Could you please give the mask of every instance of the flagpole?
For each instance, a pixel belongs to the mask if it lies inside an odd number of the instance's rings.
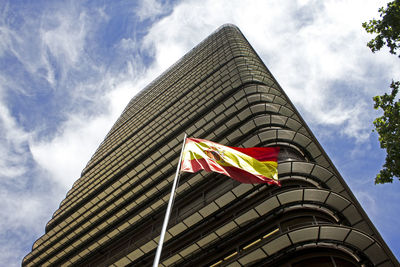
[[[165,235],[169,220],[175,196],[176,188],[178,183],[181,165],[183,151],[184,149],[187,136],[185,132],[183,142],[177,168],[175,177],[173,183],[171,192],[166,212],[161,232],[156,253],[153,264],[153,267],[158,267],[162,249],[163,244]]]

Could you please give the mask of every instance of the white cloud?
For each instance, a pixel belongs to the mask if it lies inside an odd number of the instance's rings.
[[[365,45],[370,36],[364,33],[360,23],[376,15],[376,2],[355,1],[351,2],[345,1],[285,1],[209,1],[200,3],[196,1],[184,1],[176,6],[171,15],[155,23],[145,38],[144,47],[153,50],[158,68],[165,69],[172,64],[201,40],[223,23],[230,22],[238,26],[272,72],[298,108],[304,113],[306,120],[321,125],[335,125],[343,128],[341,133],[364,142],[368,136],[373,115],[371,96],[379,92],[382,81],[390,80],[400,68],[395,63],[397,58],[384,54],[372,54]]]
[[[41,77],[48,81],[51,86],[55,89],[61,86],[59,84],[70,82],[64,80],[68,72],[74,70],[79,70],[87,66],[87,54],[84,50],[86,44],[88,40],[95,33],[93,27],[101,22],[109,19],[104,13],[103,7],[89,11],[93,14],[88,15],[86,10],[84,9],[75,2],[65,2],[61,3],[54,3],[50,8],[44,7],[39,18],[31,14],[22,12],[19,15],[23,16],[23,23],[18,27],[13,27],[4,19],[0,21],[0,57],[6,51],[16,57],[23,66],[24,70],[34,77]],[[4,18],[11,15],[14,10],[9,11],[7,7],[3,11]],[[90,67],[96,68],[95,64]]]
[[[4,88],[0,85],[0,195],[0,262],[9,266],[20,266],[21,256],[27,253],[33,238],[37,238],[39,233],[44,231],[45,222],[50,219],[49,215],[56,207],[57,203],[51,203],[55,199],[60,200],[60,188],[55,184],[51,184],[45,173],[39,171],[32,163],[28,144],[31,134],[23,129],[11,114],[3,99]],[[2,85],[7,83],[1,76]]]
[[[84,168],[85,164],[90,158],[91,154],[94,153],[95,149],[101,141],[110,126],[105,118],[98,118],[92,119],[71,115],[67,122],[63,125],[59,135],[55,137],[50,141],[44,141],[40,142],[31,141],[30,148],[33,157],[38,164],[43,168],[47,170],[54,181],[61,184],[66,189],[71,188],[73,182],[80,177],[80,171]]]
[[[27,160],[26,150],[24,147],[25,144],[29,135],[22,129],[18,125],[15,120],[10,114],[9,110],[4,104],[4,100],[2,95],[4,90],[0,84],[0,145],[2,148],[0,151],[0,178],[3,179],[10,178],[14,178],[24,174],[27,170],[26,164]],[[5,80],[0,76],[0,80],[4,82],[5,84]]]
[[[15,37],[12,31],[8,28],[4,26],[0,26],[0,56],[3,56],[4,54],[11,46],[12,41]]]
[[[68,9],[68,12],[58,12],[47,19],[52,21],[52,24],[58,25],[49,29],[43,28],[40,30],[43,43],[49,50],[51,54],[57,57],[59,62],[63,62],[63,64],[68,64],[75,65],[79,59],[85,44],[86,30],[86,15],[83,11],[78,14],[71,14]],[[46,24],[50,24],[48,21]]]
[[[357,195],[358,199],[360,202],[362,207],[364,207],[370,216],[376,217],[379,213],[379,207],[377,203],[376,196],[372,196],[366,191],[355,191],[354,193]]]
[[[137,85],[128,80],[124,81],[115,81],[112,78],[107,79],[101,82],[114,89],[102,97],[106,99],[98,102],[103,103],[109,103],[109,105],[103,107],[104,111],[101,115],[94,116],[81,113],[77,113],[70,114],[66,122],[62,124],[57,135],[50,140],[40,140],[30,139],[30,148],[33,158],[40,166],[48,171],[52,180],[56,183],[59,183],[63,188],[67,189],[71,188],[73,182],[79,178],[82,170],[103,139],[130,99],[137,91]],[[114,82],[118,83],[112,87]]]
[[[106,73],[107,66],[101,66],[89,61],[84,48],[91,49],[87,45],[87,39],[94,23],[99,21],[97,17],[91,17],[72,6],[54,9],[52,13],[43,12],[39,19],[27,15],[18,26],[13,28],[6,19],[0,19],[0,57],[14,57],[15,61],[9,61],[18,65],[17,72],[3,72],[0,78],[0,174],[0,262],[8,266],[20,266],[22,256],[28,253],[34,239],[44,232],[44,226],[71,185],[79,176],[82,169],[133,93],[122,99],[123,91],[127,91],[126,84],[121,84],[121,79],[108,79]],[[23,126],[24,117],[19,117],[20,103],[29,103],[46,90],[34,83],[41,78],[48,80],[51,89],[57,89],[63,95],[76,99],[77,107],[73,105],[67,107],[60,102],[57,110],[48,110],[48,115],[61,111],[67,120],[54,126],[59,134],[52,134],[53,138],[40,136],[42,126],[38,124],[28,130]],[[98,76],[79,81],[75,76],[67,76],[70,71],[81,72],[89,70]],[[109,98],[103,94],[105,86],[109,90],[115,89],[120,97]],[[94,106],[86,107],[80,103],[94,101],[99,107]],[[49,99],[40,99],[36,104],[57,104],[44,102]],[[109,110],[107,106],[101,106],[102,101],[113,104]],[[5,17],[9,15],[8,11],[2,10]],[[15,99],[21,99],[24,101],[12,103]],[[32,76],[33,84],[26,79]],[[112,80],[114,84],[104,84]],[[49,101],[59,101],[55,97]],[[2,62],[3,69],[7,62]],[[104,15],[99,19],[107,19]],[[85,107],[85,113],[80,112]]]
[[[60,190],[58,186],[48,184],[39,189],[36,185],[34,189],[26,185],[30,183],[29,172],[16,178],[21,179],[20,183],[15,183],[6,187],[0,186],[0,197],[1,201],[0,208],[0,262],[8,266],[20,266],[22,259],[21,255],[25,255],[30,251],[33,239],[38,238],[40,233],[44,233],[44,227],[50,216],[58,204],[54,201],[61,201],[60,195],[63,195],[64,190]],[[45,173],[36,173],[42,176],[43,182],[47,180],[45,178]]]
[[[142,21],[148,19],[153,20],[158,16],[162,15],[168,11],[168,3],[163,4],[161,1],[155,0],[140,0],[138,8],[136,12],[135,11],[137,17]]]

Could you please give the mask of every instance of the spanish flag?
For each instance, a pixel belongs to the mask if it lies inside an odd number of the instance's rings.
[[[255,147],[249,148],[229,147],[203,139],[187,138],[182,156],[181,171],[194,173],[200,170],[204,170],[208,172],[215,172],[223,174],[232,178],[242,183],[264,183],[281,185],[278,180],[277,165],[277,159],[279,151],[279,147]]]

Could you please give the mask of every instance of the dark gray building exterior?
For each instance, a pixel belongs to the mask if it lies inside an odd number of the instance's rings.
[[[399,266],[398,262],[310,130],[284,92],[236,26],[224,25],[202,42],[132,99],[97,150],[46,226],[46,233],[34,243],[32,250],[23,260],[22,266],[151,266],[154,256],[178,160],[184,133],[191,137],[206,139],[230,146],[281,146],[278,164],[279,176],[282,186],[241,184],[220,174],[203,172],[182,174],[161,257],[160,266]]]

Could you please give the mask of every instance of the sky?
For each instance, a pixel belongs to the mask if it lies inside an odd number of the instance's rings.
[[[400,80],[400,60],[385,50],[373,54],[365,45],[372,36],[366,33],[361,26],[362,22],[378,16],[378,8],[385,5],[387,1],[363,0],[285,0],[204,0],[160,1],[154,0],[132,1],[12,1],[0,0],[0,266],[20,266],[23,257],[30,252],[33,242],[44,233],[44,227],[107,133],[131,98],[186,53],[223,24],[230,23],[238,26],[293,102],[395,255],[400,259],[400,204],[400,183],[397,179],[393,184],[375,185],[373,180],[384,162],[385,154],[380,147],[372,122],[381,112],[373,109],[372,97],[389,91],[391,79]]]

